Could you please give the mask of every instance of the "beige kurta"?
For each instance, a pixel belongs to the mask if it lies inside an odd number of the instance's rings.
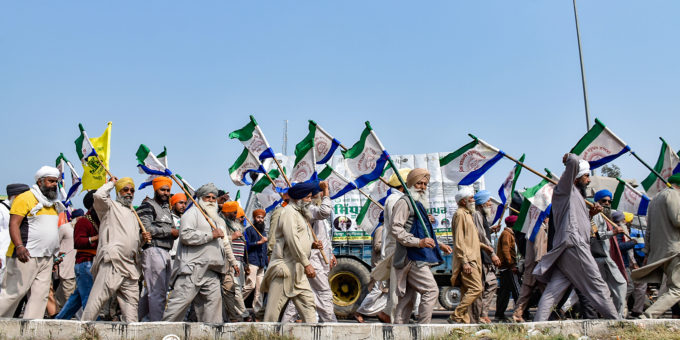
[[[271,258],[276,242],[276,231],[281,213],[284,207],[278,206],[272,213],[270,219],[270,225],[268,233],[269,236],[267,244],[267,256]]]
[[[454,240],[452,263],[452,273],[451,282],[452,286],[460,286],[462,296],[459,304],[450,317],[455,322],[470,323],[469,310],[474,301],[481,296],[483,290],[482,275],[482,266],[479,235],[473,219],[472,213],[465,207],[460,206],[453,215],[452,227]],[[472,272],[468,274],[463,273],[463,267],[466,263],[472,266]]]

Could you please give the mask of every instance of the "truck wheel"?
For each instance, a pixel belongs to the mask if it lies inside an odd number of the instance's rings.
[[[439,288],[439,301],[442,307],[447,310],[452,311],[459,305],[461,298],[461,293],[459,287],[443,286]]]
[[[344,318],[351,317],[356,310],[360,305],[369,290],[370,274],[369,270],[360,262],[351,258],[337,258],[337,265],[333,268],[329,274],[329,281],[333,296],[334,310],[337,317]]]

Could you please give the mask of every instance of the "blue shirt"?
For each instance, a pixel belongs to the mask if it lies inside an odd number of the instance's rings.
[[[257,232],[254,227],[250,226],[245,229],[247,243],[248,255],[248,261],[250,265],[254,265],[263,268],[267,265],[267,241],[261,244],[257,244],[262,238]],[[260,233],[266,237],[266,233],[264,230]]]

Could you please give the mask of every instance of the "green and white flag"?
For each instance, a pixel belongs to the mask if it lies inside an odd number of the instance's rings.
[[[319,180],[326,181],[328,185],[330,194],[330,199],[334,200],[335,199],[341,197],[352,190],[356,189],[356,185],[352,182],[340,174],[336,172],[333,168],[326,164],[326,167],[320,172],[318,176]]]
[[[619,183],[612,199],[612,209],[620,211],[633,213],[633,214],[642,216],[647,215],[647,209],[651,198],[636,190],[629,184],[618,178]]]
[[[543,179],[539,184],[533,187],[529,188],[522,194],[524,198],[517,220],[513,227],[514,230],[522,232],[533,242],[538,231],[545,218],[550,214],[552,198],[554,188],[553,184],[547,180]],[[546,169],[548,173],[548,177],[557,181],[559,179]]]
[[[253,183],[248,180],[249,173],[264,173],[265,171],[262,164],[258,158],[254,157],[252,153],[245,147],[241,154],[236,160],[233,165],[229,169],[230,177],[234,184],[238,186],[249,185]]]
[[[314,135],[314,145],[316,164],[325,164],[330,160],[340,144],[341,144],[338,140],[334,138],[329,134],[320,126],[311,119],[309,122],[309,128],[310,134]]]
[[[658,173],[666,180],[671,176],[679,172],[680,172],[680,154],[676,154],[663,138],[661,138],[662,144],[660,154],[654,169]],[[654,197],[657,193],[666,188],[666,184],[652,172],[641,184],[649,197]]]
[[[268,213],[276,208],[282,201],[279,191],[275,190],[270,181],[266,176],[262,175],[255,183],[250,190],[255,194],[255,198],[264,209]],[[274,182],[277,188],[286,188],[287,186],[278,169],[273,169],[268,173]]]
[[[314,147],[314,142],[315,130],[310,130],[308,134],[300,143],[298,143],[295,148],[295,161],[290,180],[295,183],[317,180],[317,173],[315,167],[316,163]]]
[[[172,172],[168,169],[167,162],[167,150],[164,146],[164,150],[156,156],[150,150],[145,144],[141,144],[136,153],[138,164],[139,173],[144,174],[148,174],[149,176],[145,181],[141,183],[138,189],[141,190],[148,186],[152,185],[152,181],[157,177],[164,176],[171,176]]]
[[[355,177],[354,181],[357,187],[361,188],[380,177],[387,163],[389,155],[382,145],[370,126],[369,122],[366,122],[366,128],[364,129],[358,142],[356,142],[352,148],[341,152],[345,159],[348,171]]]
[[[263,161],[268,158],[274,158],[274,154],[258,124],[251,114],[249,123],[241,129],[234,131],[229,134],[229,138],[233,139],[237,139],[241,141],[246,149],[247,149],[261,161]]]
[[[91,141],[83,127],[82,124],[79,124],[79,128],[81,133],[79,137],[75,141],[76,146],[76,150],[78,154],[79,158],[83,163],[87,163],[89,157],[98,155],[95,148],[92,144]]]
[[[440,156],[440,164],[444,180],[457,185],[464,186],[471,185],[480,178],[483,174],[500,160],[504,154],[502,151],[475,137],[470,135],[474,140],[453,152]]]
[[[391,188],[388,185],[381,181],[376,181],[372,191],[369,195],[373,200],[383,206],[383,207],[380,206],[367,199],[359,213],[356,219],[357,226],[368,234],[372,234],[375,229],[379,224],[379,219],[387,198],[395,190]]]
[[[175,174],[175,175],[182,183],[187,192],[189,192],[190,195],[194,196],[195,192],[195,189],[179,174]]]
[[[66,158],[61,152],[56,161],[56,167],[60,173],[58,185],[60,192],[62,196],[62,203],[67,207],[71,204],[70,200],[76,195],[77,191],[81,184],[81,179],[72,164]],[[72,183],[70,188],[67,193],[65,189],[65,172],[67,166],[70,171]]]
[[[578,142],[570,152],[579,156],[583,159],[589,162],[591,171],[612,161],[622,155],[631,150],[629,146],[617,136],[601,122],[595,118],[595,124]]]
[[[496,208],[496,214],[492,223],[495,224],[501,217],[505,209],[505,206],[509,197],[511,200],[512,194],[514,191],[517,180],[521,172],[522,166],[515,164],[515,165],[506,178],[500,188],[498,193],[501,200],[501,204]],[[519,158],[519,163],[524,163],[525,158],[525,154],[521,154],[523,155]]]

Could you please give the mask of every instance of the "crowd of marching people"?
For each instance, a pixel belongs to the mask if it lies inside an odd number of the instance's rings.
[[[94,320],[147,321],[191,321],[215,323],[259,321],[272,322],[336,322],[329,273],[337,263],[329,234],[332,209],[327,182],[313,181],[298,183],[281,193],[285,202],[269,213],[259,208],[247,216],[240,204],[210,182],[200,187],[189,198],[182,192],[173,194],[173,180],[160,175],[152,180],[154,194],[134,208],[135,185],[132,179],[111,177],[106,184],[83,195],[83,209],[70,210],[64,222],[57,189],[60,170],[46,165],[37,171],[33,185],[11,184],[6,187],[7,200],[0,202],[0,268],[0,317]],[[372,316],[385,323],[430,323],[440,291],[430,268],[443,262],[442,253],[452,257],[451,285],[460,288],[461,300],[449,318],[449,323],[484,323],[538,321],[572,318],[594,319],[657,318],[670,309],[680,318],[680,221],[680,173],[667,179],[670,185],[655,196],[649,205],[644,251],[636,251],[637,237],[631,237],[633,213],[611,210],[612,191],[597,190],[589,203],[585,193],[590,181],[590,165],[573,154],[564,155],[565,170],[554,188],[551,212],[534,236],[523,235],[513,228],[519,216],[511,212],[503,224],[492,225],[491,196],[488,191],[476,191],[470,186],[459,188],[455,198],[458,207],[451,220],[453,243],[437,238],[428,214],[430,173],[424,168],[398,170],[403,182],[394,173],[387,183],[394,189],[384,202],[383,222],[373,234],[373,255],[370,290],[353,316],[360,323]],[[661,284],[658,299],[645,309],[648,283]],[[512,314],[507,316],[510,297],[514,300]],[[490,240],[495,233],[501,233],[496,243]],[[252,308],[245,308],[250,298]]]

